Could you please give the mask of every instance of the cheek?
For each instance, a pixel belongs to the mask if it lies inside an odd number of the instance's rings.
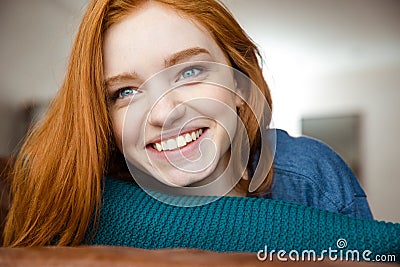
[[[237,126],[238,116],[236,109],[236,101],[235,94],[229,91],[225,90],[218,90],[219,92],[213,96],[215,100],[214,111],[214,115],[218,123],[223,127],[223,131],[228,131],[226,132],[232,139],[235,135]]]
[[[140,129],[143,129],[143,125],[142,125],[144,118],[140,112],[137,112],[137,109],[128,109],[124,108],[111,112],[111,118],[113,126],[113,130],[117,144],[117,145],[121,151],[123,150],[131,151],[132,148],[145,143],[142,135],[143,131]]]
[[[214,87],[204,91],[205,93],[205,98],[208,99],[208,103],[206,106],[208,111],[216,116],[231,117],[236,115],[236,101],[235,94],[229,90],[225,89],[217,88]]]
[[[115,141],[118,148],[122,151],[122,139],[123,121],[123,115],[119,112],[115,112],[115,111],[110,113],[112,124],[112,129],[115,137]]]
[[[196,106],[201,113],[207,117],[212,118],[218,124],[220,129],[225,132],[226,131],[230,136],[234,136],[236,131],[238,115],[236,109],[235,94],[225,89],[210,87],[203,91],[204,100],[198,102]]]

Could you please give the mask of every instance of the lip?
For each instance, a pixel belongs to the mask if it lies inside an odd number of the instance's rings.
[[[199,155],[200,148],[199,147],[201,140],[207,137],[209,137],[210,133],[210,128],[206,127],[207,128],[193,128],[189,130],[181,131],[180,135],[193,131],[200,129],[204,129],[202,135],[194,141],[191,142],[182,148],[178,148],[173,150],[161,151],[154,149],[150,143],[145,147],[149,155],[153,158],[161,160],[173,161],[177,160],[181,160],[186,158],[190,158],[195,155]],[[170,139],[179,136],[177,135],[171,135]],[[167,139],[169,138],[164,138],[164,134],[162,139]],[[153,139],[156,140],[158,139]]]

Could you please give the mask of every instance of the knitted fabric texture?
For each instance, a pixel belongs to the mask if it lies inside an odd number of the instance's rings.
[[[150,249],[169,248],[193,248],[224,252],[257,252],[267,246],[269,251],[276,250],[295,251],[314,250],[317,254],[330,248],[338,250],[357,250],[361,253],[366,250],[372,251],[371,257],[378,255],[396,255],[396,260],[400,261],[400,224],[358,219],[309,207],[269,199],[242,197],[222,197],[215,201],[206,205],[194,207],[179,207],[165,204],[153,198],[138,187],[132,184],[114,179],[106,178],[103,196],[103,202],[98,226],[89,228],[87,234],[87,242],[91,244],[125,246]],[[344,240],[348,245],[338,247],[338,240]],[[96,229],[94,237],[91,233],[92,229]]]

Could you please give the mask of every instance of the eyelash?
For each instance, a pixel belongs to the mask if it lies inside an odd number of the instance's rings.
[[[136,92],[132,94],[133,96],[137,94],[138,92],[139,94],[139,91],[133,87],[124,87],[119,89],[111,95],[111,101],[116,101],[118,99],[123,99],[128,96],[121,96],[122,92],[124,92],[126,90],[131,90]]]
[[[197,76],[205,70],[205,68],[200,66],[191,66],[187,68],[180,72],[179,76],[176,81],[179,81],[183,79],[189,79]],[[194,71],[192,70],[197,71],[199,72],[187,77],[183,77],[184,74],[189,71]]]

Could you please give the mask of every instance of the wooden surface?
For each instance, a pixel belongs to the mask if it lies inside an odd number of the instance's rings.
[[[90,246],[82,246],[80,247],[53,247],[31,248],[0,248],[0,266],[88,266],[111,266],[113,267],[122,266],[225,266],[289,266],[353,266],[357,267],[378,266],[393,266],[386,264],[385,265],[372,263],[358,262],[332,261],[326,260],[322,262],[282,262],[275,258],[272,262],[262,262],[258,260],[256,254],[250,253],[222,253],[190,249],[172,249],[150,250],[122,247]]]

